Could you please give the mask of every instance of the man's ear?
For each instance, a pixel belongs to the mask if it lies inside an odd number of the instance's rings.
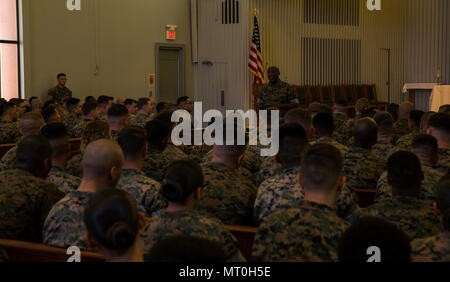
[[[346,181],[346,177],[345,176],[341,176],[338,183],[338,190],[337,190],[339,194],[341,192],[344,186]]]
[[[439,218],[441,217],[441,215],[440,210],[439,210],[436,202],[433,202],[433,206],[435,215]]]
[[[88,245],[90,248],[91,249],[95,250],[98,246],[98,245],[94,239],[93,239],[91,235],[87,234],[87,241]]]
[[[301,187],[304,188],[303,178],[302,177],[301,173],[298,173],[297,178]]]
[[[198,187],[195,192],[195,196],[194,194],[195,200],[199,201],[200,199],[201,201],[202,193],[202,187]]]
[[[139,222],[139,229],[141,230],[145,227],[146,223],[149,218],[150,217],[147,217],[144,213],[140,212],[138,212]]]
[[[240,166],[244,157],[244,154],[241,154],[238,158],[238,166]]]

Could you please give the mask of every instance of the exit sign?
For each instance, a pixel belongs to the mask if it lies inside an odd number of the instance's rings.
[[[175,40],[176,38],[176,32],[174,31],[168,30],[166,34],[166,39],[169,40]]]

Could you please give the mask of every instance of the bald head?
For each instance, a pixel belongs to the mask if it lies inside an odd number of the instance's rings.
[[[296,123],[301,125],[309,136],[313,135],[312,134],[312,117],[311,113],[308,109],[298,108],[294,108],[296,109],[291,109],[285,116],[285,123]]]
[[[413,111],[415,107],[413,106],[415,105],[410,102],[406,102],[402,104],[401,104],[399,108],[399,119],[403,119],[408,120],[410,115],[411,111]]]
[[[376,144],[377,140],[378,130],[376,122],[371,118],[364,118],[359,120],[358,120],[355,125],[355,144],[359,147],[360,147],[371,150],[374,145]]]
[[[121,175],[121,171],[123,166],[124,160],[123,152],[119,146],[111,141],[104,139],[100,139],[89,144],[84,151],[83,158],[81,165],[83,169],[83,180],[87,179],[93,181],[102,181],[109,186],[114,187],[117,183]]]
[[[26,136],[37,135],[45,124],[43,117],[40,113],[36,112],[27,112],[29,113],[24,113],[21,117],[19,121],[19,126],[21,130],[23,135]]]

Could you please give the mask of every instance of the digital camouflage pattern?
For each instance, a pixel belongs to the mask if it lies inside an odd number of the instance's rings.
[[[83,250],[90,250],[87,241],[87,230],[84,223],[84,208],[88,201],[96,193],[81,191],[70,191],[67,195],[56,204],[54,205],[45,221],[42,233],[43,239],[43,244],[66,249],[71,246],[76,246]]]
[[[339,131],[343,125],[347,122],[349,118],[345,114],[341,113],[335,113],[334,116],[335,132],[339,132]]]
[[[264,109],[267,108],[267,103],[275,102],[283,104],[298,103],[298,98],[295,94],[292,87],[287,83],[280,80],[275,84],[270,84],[272,83],[265,84],[262,88],[260,92],[259,97],[257,102],[260,109]]]
[[[136,169],[123,169],[121,177],[116,187],[129,193],[136,202],[138,211],[146,214],[150,216],[154,213],[162,209],[167,207],[167,202],[163,196],[158,192],[160,192],[161,184],[158,182],[144,175],[144,173]]]
[[[2,120],[0,120],[0,144],[14,144],[18,143],[22,135],[20,128],[18,127],[16,123]]]
[[[422,165],[422,170],[424,174],[424,180],[422,183],[422,187],[421,192],[420,199],[425,200],[430,202],[430,206],[435,199],[436,186],[439,181],[444,175],[444,174],[434,169],[430,166],[426,165]],[[392,187],[388,181],[388,174],[386,170],[381,176],[378,181],[376,191],[375,202],[378,202],[386,200],[392,199]]]
[[[318,144],[329,144],[333,146],[339,150],[342,154],[343,158],[345,156],[349,149],[347,146],[343,145],[332,138],[330,137],[320,137],[322,138],[318,138],[311,146]]]
[[[389,153],[394,149],[394,145],[390,144],[392,143],[387,141],[382,140],[378,140],[376,144],[372,149],[372,153],[379,158],[384,159],[386,162],[391,154]]]
[[[145,175],[159,182],[163,181],[166,171],[170,164],[174,160],[167,157],[171,155],[164,154],[163,152],[157,150],[153,150],[149,149],[145,158],[142,170]]]
[[[417,239],[412,241],[411,245],[412,253],[412,260],[416,262],[450,262],[450,232],[448,231],[439,234],[435,236],[421,239]]]
[[[395,135],[399,136],[400,139],[402,135],[403,136],[406,135],[412,131],[409,129],[408,120],[406,119],[400,119],[394,123],[393,127],[393,131]]]
[[[88,123],[92,122],[92,120],[86,119],[81,120],[80,118],[80,120],[72,129],[72,138],[81,138],[84,131]]]
[[[248,146],[245,152],[241,162],[240,166],[251,172],[251,173],[258,172],[259,168],[260,168],[261,162],[259,155],[259,150],[257,154],[255,151],[255,147],[257,146]],[[210,151],[206,153],[202,161],[204,163],[208,163],[212,162],[214,154],[214,150],[210,150]]]
[[[42,239],[41,232],[45,219],[53,205],[61,199],[64,195],[55,185],[43,179],[34,176],[25,170],[17,169],[13,169],[0,172],[0,238],[41,243]]]
[[[71,175],[59,167],[53,166],[50,171],[47,178],[48,181],[56,185],[59,189],[61,191],[67,194],[69,192],[78,189],[79,186],[81,182],[81,178]]]
[[[189,158],[190,158],[199,163],[200,163],[203,161],[209,151],[210,152],[213,148],[213,146],[208,146],[210,145],[202,144],[204,145],[196,146],[192,146],[190,151],[189,154]]]
[[[298,180],[298,175],[300,172],[300,167],[293,167],[280,170],[276,175],[266,180],[259,186],[254,207],[254,218],[258,226],[262,222],[265,217],[273,213],[283,210],[299,207],[304,197],[304,191]]]
[[[141,234],[144,248],[144,258],[150,254],[151,250],[155,244],[164,239],[175,236],[184,236],[198,238],[216,242],[223,246],[223,250],[228,257],[234,256],[240,252],[237,241],[233,236],[218,219],[203,215],[196,211],[188,210],[174,212],[170,212],[163,210],[160,214],[149,219]]]
[[[130,126],[139,126],[139,124],[137,124],[136,119],[136,115],[132,114],[129,114],[129,122]]]
[[[177,146],[171,143],[169,143],[164,150],[163,154],[169,159],[177,160],[181,160],[188,159],[188,155],[184,152]]]
[[[99,114],[99,118],[98,118],[99,120],[107,122],[107,114],[108,113],[104,112]]]
[[[422,133],[419,131],[413,131],[403,136],[402,136],[398,139],[396,144],[389,154],[390,155],[400,151],[411,151],[412,148],[411,148],[413,140]]]
[[[263,158],[262,158],[260,167],[259,171],[255,174],[256,182],[257,186],[261,185],[265,180],[270,178],[276,175],[282,169],[281,164],[276,161],[275,157],[265,157]]]
[[[66,163],[65,171],[71,175],[81,178],[82,176],[82,166],[81,168],[82,154],[80,153],[76,155],[70,160]]]
[[[355,188],[356,189],[376,189],[378,179],[381,175],[386,169],[386,165],[384,160],[380,158],[375,156],[372,152],[366,149],[360,147],[352,146],[349,150],[344,159],[344,174],[346,177],[346,184],[353,192]]]
[[[257,186],[256,178],[254,174],[249,168],[249,167],[253,167],[253,169],[255,169],[254,165],[257,165],[254,163],[259,161],[259,158],[258,160],[251,154],[253,153],[247,153],[247,149],[245,154],[244,152],[244,156],[241,162],[240,166],[237,170],[237,172],[241,177],[241,179],[251,186]],[[206,164],[214,162],[213,161],[214,151],[211,150],[211,151],[206,154],[204,158],[201,162]]]
[[[80,117],[78,115],[71,113],[67,115],[66,115],[63,120],[62,122],[66,127],[67,131],[71,134],[72,138],[76,138],[73,133],[73,129],[82,121]]]
[[[432,206],[429,202],[413,198],[414,197],[406,197],[394,196],[393,198],[381,201],[367,208],[362,211],[362,216],[378,216],[396,225],[404,231],[409,236],[411,240],[418,238],[423,238],[432,236],[438,234],[440,230],[440,222],[435,214]]]
[[[61,88],[58,86],[55,87],[50,89],[49,88],[48,95],[52,101],[53,100],[54,100],[60,104],[63,105],[64,101],[64,99],[72,97],[72,91],[66,87]]]
[[[10,168],[12,169],[16,167],[17,163],[16,152],[17,154],[17,146],[15,146],[12,148],[7,152],[3,156],[0,161],[0,163],[4,165],[5,167]]]
[[[353,223],[353,221],[357,219],[360,213],[359,201],[356,193],[352,190],[345,184],[342,189],[339,193],[336,200],[335,206],[337,215],[348,222]]]
[[[358,117],[354,118],[350,118],[341,126],[339,130],[336,130],[334,135],[337,142],[346,146],[350,146],[351,144],[352,137],[354,136],[355,124],[358,118]]]
[[[450,149],[445,148],[441,148],[438,150],[439,154],[439,163],[434,168],[445,174],[446,174],[450,173]]]
[[[145,115],[146,114],[137,113],[135,116],[134,121],[133,121],[135,125],[141,126],[141,127],[145,128],[146,124],[152,119],[152,115],[151,114]]]
[[[202,168],[204,176],[204,185],[202,193],[202,197],[196,209],[201,212],[219,219],[225,224],[234,225],[252,225],[253,221],[253,208],[257,190],[256,186],[250,185],[246,181],[242,179],[238,172],[227,167],[226,165],[218,163],[202,163]]]
[[[336,215],[334,209],[325,205],[307,201],[303,201],[298,208],[285,210],[267,216],[259,227],[255,237],[252,253],[253,258],[255,262],[323,262],[338,261],[337,249],[339,240],[345,230],[350,225]]]

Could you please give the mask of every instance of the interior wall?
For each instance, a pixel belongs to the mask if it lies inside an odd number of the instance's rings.
[[[405,52],[405,81],[411,83],[431,83],[436,82],[436,77],[437,69],[440,68],[441,74],[441,83],[450,85],[450,1],[446,0],[419,1],[417,0],[406,0],[406,15]]]
[[[388,101],[388,93],[386,83],[388,79],[388,61],[387,48],[391,48],[391,87],[392,101],[400,101],[404,77],[403,66],[404,55],[405,5],[404,0],[398,0],[382,1],[382,11],[369,11],[366,6],[366,0],[359,0],[359,14],[353,16],[358,25],[326,24],[308,23],[304,18],[304,0],[278,0],[274,1],[266,0],[250,0],[250,12],[257,8],[261,32],[263,64],[266,70],[269,65],[277,65],[280,69],[282,79],[292,84],[308,85],[322,85],[348,83],[351,77],[360,77],[356,83],[371,84],[376,84],[379,98],[383,101]],[[360,41],[361,50],[360,67],[360,74],[350,74],[348,65],[342,64],[341,68],[330,75],[326,72],[318,72],[314,66],[322,60],[336,56],[336,44],[332,42],[334,40],[353,40]],[[304,54],[302,41],[304,38],[323,39],[334,39],[324,41],[318,46],[326,56],[311,57],[313,54]],[[312,11],[312,16],[330,24],[347,20],[349,14],[343,14],[341,19],[336,19],[340,16],[329,12],[320,7]],[[338,9],[345,10],[349,2],[317,0],[318,4],[330,3],[329,10],[333,11]],[[349,58],[359,51],[355,49],[349,49],[345,51]],[[305,60],[310,60],[311,69],[304,69]],[[252,21],[251,15],[248,21]]]
[[[155,74],[155,43],[185,44],[185,91],[186,95],[193,95],[193,76],[191,56],[189,0],[81,0],[81,11],[68,11],[64,0],[23,0],[25,75],[25,97],[38,96],[46,100],[48,89],[56,85],[56,75],[61,72],[67,73],[68,77],[67,85],[76,97],[83,98],[90,95],[97,96],[102,94],[118,97],[145,97],[155,93],[155,89],[148,85],[148,74]],[[177,39],[173,41],[165,41],[166,24],[177,25]]]

